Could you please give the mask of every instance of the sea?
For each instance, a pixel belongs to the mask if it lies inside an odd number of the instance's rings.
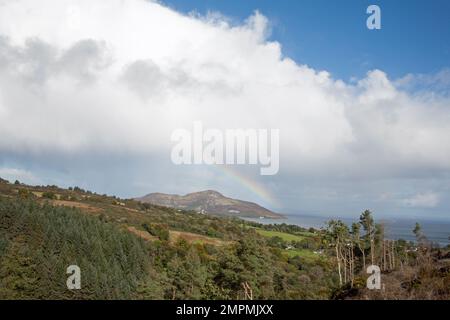
[[[415,241],[415,235],[412,233],[417,221],[422,227],[422,231],[427,238],[434,243],[442,247],[450,245],[450,221],[427,220],[400,218],[402,219],[386,219],[375,221],[378,223],[384,223],[386,238],[394,240],[403,239],[407,241]],[[300,226],[304,228],[314,228],[319,229],[323,228],[330,219],[339,219],[350,226],[353,222],[358,221],[358,217],[354,218],[342,218],[305,215],[284,215],[286,219],[269,219],[247,218],[242,218],[242,219],[263,224],[281,224],[283,223]]]

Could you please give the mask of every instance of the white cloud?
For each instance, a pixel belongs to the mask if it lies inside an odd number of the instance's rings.
[[[33,184],[37,183],[38,179],[34,175],[32,172],[25,170],[16,168],[2,167],[0,169],[0,177],[7,180],[11,182],[15,182],[13,181],[18,180],[21,182],[30,183],[28,184]]]
[[[178,127],[191,128],[193,121],[201,119],[206,127],[223,128],[272,128],[281,130],[281,173],[295,177],[318,174],[331,177],[390,178],[450,171],[450,103],[447,95],[411,94],[398,88],[405,82],[392,81],[384,71],[371,70],[364,79],[349,83],[334,79],[329,73],[312,69],[283,56],[281,43],[266,40],[270,31],[268,18],[257,12],[241,24],[232,24],[220,14],[206,16],[182,15],[158,3],[141,0],[78,1],[68,0],[17,0],[0,2],[0,154],[41,155],[58,153],[68,155],[115,154],[129,157],[156,154],[170,162],[171,132]]]
[[[420,193],[413,196],[409,198],[403,200],[402,202],[405,206],[412,207],[432,208],[437,206],[439,203],[439,195],[433,192],[426,192],[424,193]]]
[[[407,90],[412,91],[418,91],[424,94],[433,95],[437,93],[449,96],[448,95],[450,92],[450,68],[444,68],[444,69],[434,74],[409,74],[395,81],[396,85]]]

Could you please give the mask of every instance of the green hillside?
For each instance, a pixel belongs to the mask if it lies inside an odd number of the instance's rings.
[[[54,186],[30,186],[0,180],[0,299],[290,299],[321,299],[422,298],[426,296],[442,300],[449,296],[450,267],[448,250],[434,248],[426,242],[426,238],[417,227],[418,244],[386,240],[380,226],[374,223],[370,212],[364,212],[360,222],[349,228],[340,221],[330,221],[326,230],[307,229],[290,225],[263,225],[238,219],[212,216],[151,205],[137,201],[98,194],[77,187],[65,189]],[[384,276],[391,279],[383,293],[366,290],[364,263],[369,263],[372,255],[375,263],[381,266]],[[81,290],[69,290],[66,285],[67,277],[66,270],[72,264],[81,268]],[[360,226],[372,225],[374,232],[369,234]],[[373,249],[369,237],[373,237]]]
[[[243,225],[241,220],[227,219],[143,204],[133,201],[98,195],[82,190],[66,190],[54,187],[31,187],[22,185],[4,184],[0,186],[0,250],[0,299],[237,299],[245,298],[244,282],[250,285],[254,299],[282,299],[329,298],[335,278],[329,266],[321,266],[318,275],[309,272],[310,268],[318,269],[313,264],[286,256],[284,248],[275,247],[259,234]],[[82,289],[70,291],[66,286],[66,268],[70,265],[79,265],[82,273]],[[298,282],[300,276],[310,277],[308,282]]]

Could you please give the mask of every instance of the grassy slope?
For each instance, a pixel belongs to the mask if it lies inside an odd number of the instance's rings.
[[[257,233],[267,238],[278,237],[282,239],[287,242],[295,241],[299,242],[309,237],[313,237],[316,235],[310,232],[305,232],[301,233],[301,235],[269,230],[265,230],[260,228],[254,228]],[[293,257],[297,256],[311,262],[317,261],[319,259],[326,259],[324,256],[314,252],[313,250],[307,249],[302,249],[295,248],[291,249],[282,251],[287,257]]]
[[[162,298],[193,299],[214,298],[227,299],[241,295],[241,281],[251,281],[256,298],[324,298],[329,289],[322,277],[312,277],[311,283],[298,283],[298,275],[307,273],[308,265],[303,265],[303,270],[299,271],[298,266],[287,261],[288,256],[294,253],[268,246],[264,239],[274,234],[270,232],[262,236],[263,228],[251,233],[242,222],[154,206],[144,206],[135,201],[95,194],[90,192],[69,190],[53,187],[37,187],[0,183],[0,198],[12,199],[19,198],[27,199],[37,205],[28,219],[32,222],[41,215],[39,206],[47,206],[48,216],[41,224],[41,230],[56,227],[53,237],[63,240],[48,240],[47,244],[34,248],[37,239],[47,239],[45,234],[28,232],[34,229],[32,224],[28,230],[14,230],[7,226],[0,233],[0,250],[6,257],[0,264],[3,269],[3,275],[13,275],[4,286],[3,298],[49,298],[72,298],[64,289],[66,274],[62,268],[72,261],[61,261],[60,246],[69,239],[69,244],[75,242],[69,238],[80,232],[76,231],[66,234],[64,230],[85,223],[91,226],[92,242],[96,243],[101,261],[81,261],[91,274],[85,275],[85,279],[90,277],[93,284],[91,290],[82,294],[77,298]],[[123,278],[120,273],[129,272],[121,261],[130,259],[128,250],[119,249],[131,243],[139,243],[137,251],[131,261],[139,257],[137,269],[130,274],[131,278],[121,284],[122,288],[108,292],[100,288],[113,288],[114,279]],[[82,260],[91,249],[89,243],[83,242],[80,248],[65,244],[62,255]],[[15,275],[15,270],[20,270],[21,259],[30,256],[31,269],[26,269],[22,274],[30,274],[30,280],[22,283],[19,275]],[[158,241],[158,235],[148,234],[143,225],[156,226],[168,232],[168,241]],[[37,274],[45,275],[48,282],[40,290],[32,276],[37,266]],[[113,275],[101,276],[106,272],[98,270],[99,265],[107,266],[111,263],[117,266]],[[293,235],[286,233],[275,233],[286,239],[297,241],[308,235]],[[64,224],[53,225],[52,212],[65,217]],[[117,260],[108,260],[116,256],[109,253],[116,251],[126,254]],[[142,253],[143,247],[148,247],[151,258]],[[45,198],[45,193],[52,192],[56,199]],[[121,238],[120,234],[126,236],[120,244],[112,240]],[[140,271],[148,264],[152,265],[144,274]],[[287,286],[283,289],[277,284],[279,280]],[[308,252],[298,251],[298,255],[308,256]],[[52,269],[57,262],[61,270]],[[54,261],[51,265],[41,261]],[[18,209],[18,218],[23,210]],[[4,216],[0,216],[0,223],[4,220]],[[109,243],[112,247],[105,247],[105,243]],[[47,293],[50,286],[53,293]],[[41,270],[40,266],[48,267]]]
[[[279,237],[285,241],[302,241],[309,234],[305,233],[305,235],[299,235],[282,232],[266,230],[259,228],[255,228],[257,232],[263,236],[268,237]]]

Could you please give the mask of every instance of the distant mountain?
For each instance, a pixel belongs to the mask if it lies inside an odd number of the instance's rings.
[[[207,214],[257,218],[261,217],[277,219],[284,217],[281,215],[273,212],[255,203],[229,198],[216,191],[209,190],[207,191],[192,193],[183,196],[158,193],[152,193],[140,198],[134,199],[146,203],[186,210],[192,210]]]

